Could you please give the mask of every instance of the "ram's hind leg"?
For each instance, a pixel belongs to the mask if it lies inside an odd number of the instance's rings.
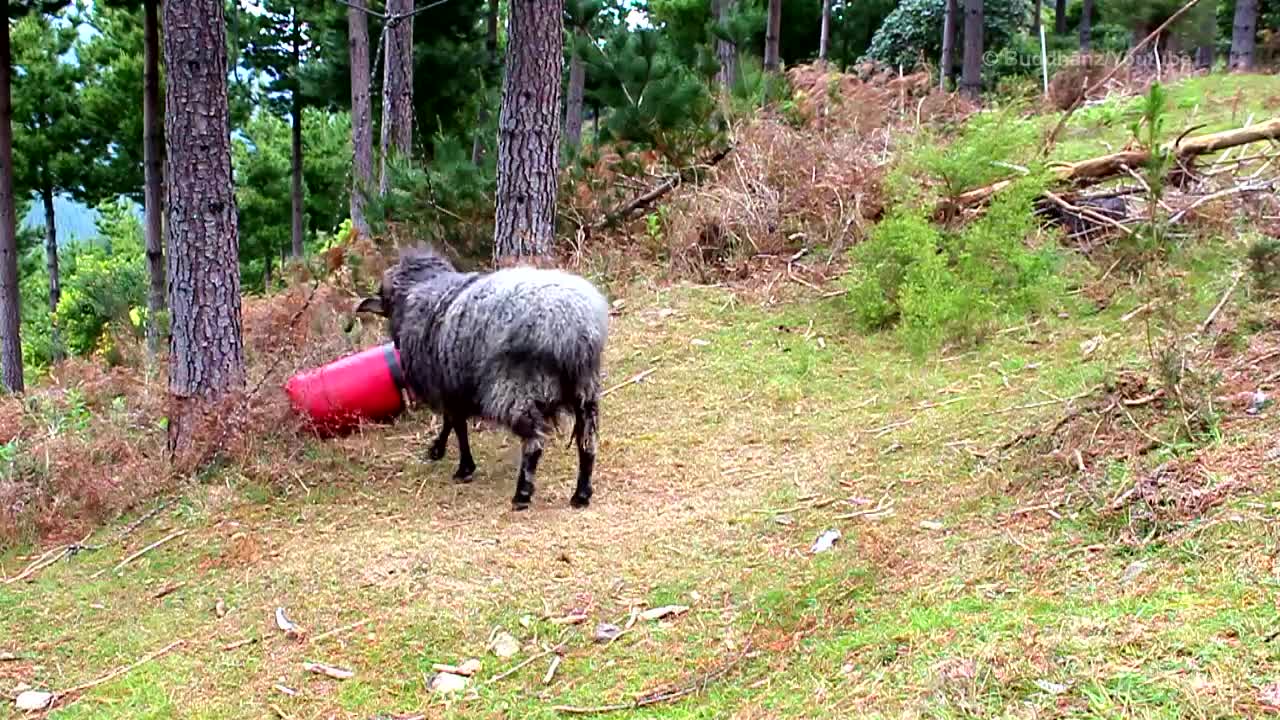
[[[544,442],[548,428],[548,422],[544,409],[532,403],[512,426],[513,432],[521,439],[522,445],[521,459],[513,501],[513,509],[518,511],[528,509],[535,491],[535,480],[537,468],[543,452]]]
[[[570,501],[571,506],[577,508],[586,508],[589,504],[593,493],[592,478],[598,443],[598,401],[590,400],[583,403],[575,409],[575,423],[573,434],[577,444],[579,460],[579,469],[576,489]]]
[[[458,440],[460,455],[459,465],[454,475],[455,482],[469,482],[474,474],[476,467],[469,444],[467,422],[466,418],[454,418],[452,425]]]

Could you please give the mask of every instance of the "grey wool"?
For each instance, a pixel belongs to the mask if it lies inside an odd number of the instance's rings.
[[[596,452],[603,352],[608,338],[609,306],[601,292],[583,277],[557,270],[519,266],[487,273],[459,272],[446,258],[431,249],[403,250],[398,262],[384,273],[377,295],[363,299],[356,309],[388,318],[391,338],[400,352],[407,388],[426,406],[442,417],[443,427],[427,453],[433,461],[445,457],[450,432],[458,438],[460,461],[454,479],[467,482],[476,471],[467,436],[467,420],[476,416],[505,426],[522,440],[522,455],[513,507],[528,508],[534,491],[534,478],[546,438],[564,414],[574,417],[573,438],[579,451],[579,474],[571,505],[587,507],[592,494],[591,480]]]

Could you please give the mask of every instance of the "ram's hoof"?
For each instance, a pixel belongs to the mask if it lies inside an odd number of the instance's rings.
[[[589,495],[582,495],[575,493],[570,500],[571,507],[580,509],[589,507],[591,496]]]
[[[442,446],[434,446],[430,447],[427,453],[427,458],[431,461],[438,461],[444,458],[446,454],[446,447]]]
[[[524,511],[529,509],[531,505],[531,499],[513,499],[512,506],[513,511]]]
[[[460,467],[455,472],[453,476],[453,480],[458,483],[468,483],[474,478],[475,467],[465,468],[467,467]]]

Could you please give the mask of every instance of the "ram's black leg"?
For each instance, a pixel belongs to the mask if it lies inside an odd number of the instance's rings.
[[[459,465],[454,475],[454,479],[459,482],[469,482],[474,474],[476,467],[469,444],[466,418],[455,418],[452,423],[454,431],[458,440],[460,455]]]
[[[524,510],[529,508],[535,489],[535,479],[537,467],[543,451],[543,443],[540,436],[522,441],[522,454],[515,495],[512,502],[514,510]]]
[[[577,508],[586,508],[589,504],[593,493],[592,478],[598,442],[598,403],[593,400],[584,402],[581,406],[575,409],[575,424],[573,434],[577,444],[579,457],[579,469],[576,489],[570,501],[571,506]]]
[[[453,429],[449,416],[446,415],[442,417],[442,427],[439,433],[434,440],[428,450],[428,458],[432,461],[438,461],[444,458],[447,452],[447,446],[449,437]]]

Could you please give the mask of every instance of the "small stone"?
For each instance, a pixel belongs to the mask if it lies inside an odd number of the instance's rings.
[[[429,689],[434,692],[445,694],[459,692],[465,689],[468,683],[468,678],[448,672],[441,672],[432,677],[429,683]]]
[[[622,634],[623,630],[615,624],[601,622],[597,625],[594,635],[594,641],[598,643],[607,643],[612,641]]]
[[[639,618],[648,621],[660,619],[668,616],[681,614],[685,612],[690,608],[680,605],[668,605],[650,609],[640,613]]]
[[[500,658],[506,659],[514,656],[519,652],[520,648],[519,642],[514,636],[504,631],[498,634],[494,639],[490,647],[494,655]]]
[[[945,527],[942,523],[930,520],[924,520],[920,522],[920,527],[927,530],[936,531],[942,530]]]
[[[52,693],[42,691],[28,690],[18,695],[16,699],[15,704],[18,710],[30,712],[44,709],[48,707],[52,704],[54,697]]]
[[[482,664],[480,660],[472,658],[464,662],[458,669],[458,674],[459,674],[469,677],[474,675],[480,671],[482,667]]]
[[[1124,572],[1121,581],[1124,584],[1129,584],[1138,578],[1149,566],[1147,562],[1141,561],[1135,561],[1128,566]]]

